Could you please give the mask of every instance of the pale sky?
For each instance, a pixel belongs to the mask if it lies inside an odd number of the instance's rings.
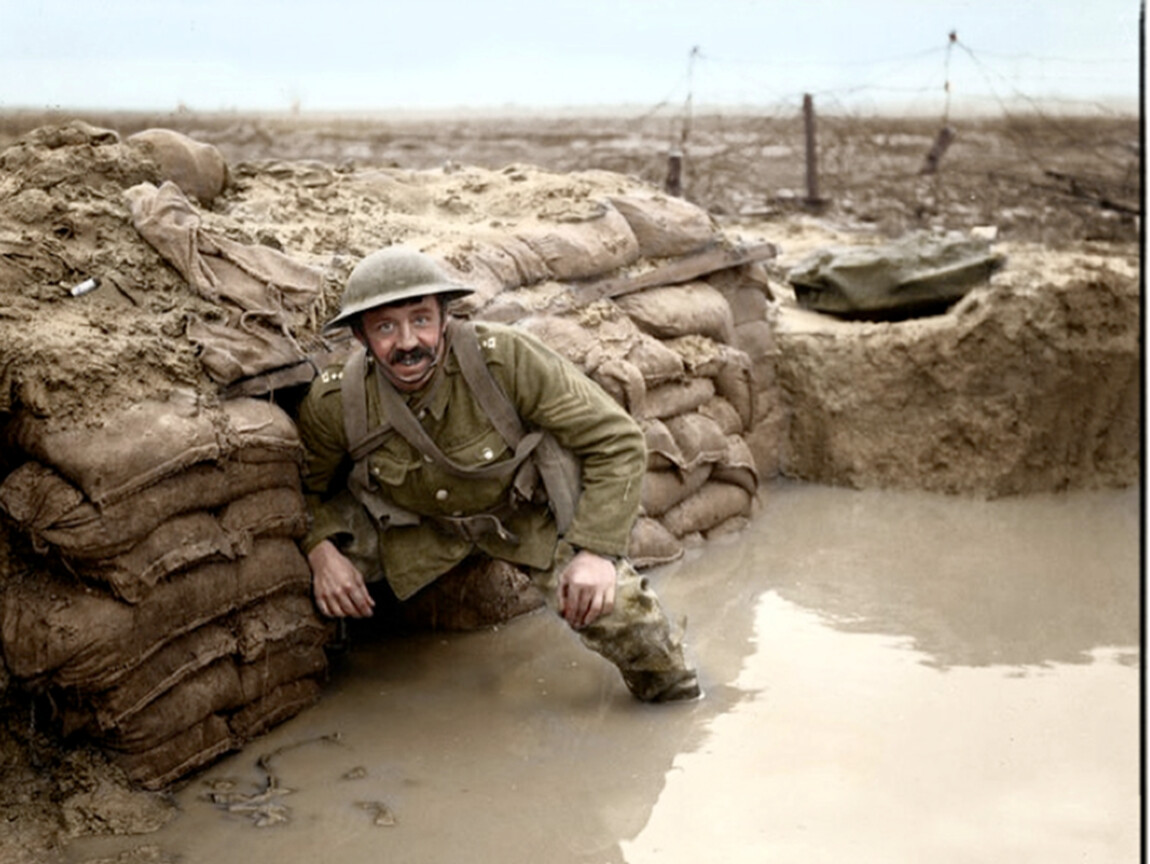
[[[953,110],[1051,97],[1068,103],[1118,98],[1136,109],[1139,95],[1141,3],[1130,0],[588,0],[326,0],[0,0],[0,107],[171,110],[181,103],[193,110],[287,110],[295,104],[306,111],[627,105],[642,108],[691,100],[694,105],[787,105],[811,91],[823,106],[860,110],[896,105],[931,112],[945,100],[947,81]]]

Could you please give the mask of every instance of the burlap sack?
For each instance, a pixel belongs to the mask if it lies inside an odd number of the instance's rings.
[[[706,483],[712,471],[712,465],[705,463],[685,472],[673,471],[647,471],[642,478],[641,506],[643,514],[654,517],[660,516],[694,493]]]
[[[148,400],[133,404],[105,418],[100,426],[78,425],[60,426],[49,419],[26,415],[17,423],[17,444],[39,461],[53,467],[73,483],[98,507],[107,507],[167,477],[173,476],[194,464],[242,454],[243,461],[279,461],[301,457],[298,433],[287,414],[271,401],[242,398],[211,407],[200,405],[194,392],[175,390],[167,400]]]
[[[682,382],[671,382],[647,390],[644,401],[644,410],[639,417],[646,418],[664,419],[695,410],[715,396],[715,384],[710,378],[692,378]]]
[[[759,485],[759,475],[754,457],[745,439],[738,435],[732,435],[725,438],[726,447],[714,468],[710,479],[737,485],[755,496]]]
[[[218,320],[195,319],[188,322],[185,332],[189,341],[197,347],[200,360],[211,379],[221,385],[226,385],[273,370],[294,365],[305,359],[305,354],[297,343],[272,316],[236,312]]]
[[[223,510],[219,518],[220,528],[238,554],[248,554],[255,538],[266,536],[281,536],[299,539],[307,532],[308,516],[303,496],[299,490],[286,487],[277,488],[261,490],[244,495],[229,503]]]
[[[320,682],[313,678],[300,678],[277,687],[265,696],[244,706],[229,717],[228,722],[233,733],[239,741],[246,742],[294,716],[317,701],[320,695]]]
[[[234,610],[281,591],[311,592],[311,572],[295,542],[285,538],[266,538],[256,542],[252,554],[235,562],[204,563],[181,578],[158,584],[146,601],[133,606],[64,579],[32,581],[9,587],[0,620],[0,637],[7,666],[15,677],[29,681],[49,681],[57,686],[93,690],[107,689],[176,638]]]
[[[597,218],[585,219],[575,222],[544,222],[515,229],[514,235],[543,260],[552,279],[559,281],[570,281],[602,276],[635,262],[640,256],[639,244],[625,218],[613,206],[603,205]]]
[[[550,348],[570,361],[586,373],[593,367],[590,358],[597,354],[598,342],[593,329],[584,326],[573,318],[554,315],[532,315],[518,321],[516,326],[531,334]],[[595,356],[595,365],[602,358]]]
[[[270,596],[230,615],[207,623],[173,640],[107,690],[80,694],[78,700],[90,716],[93,728],[104,731],[119,725],[189,677],[217,660],[231,656],[243,666],[263,661],[265,657],[305,650],[313,663],[323,654],[315,652],[329,642],[336,632],[334,622],[318,619],[310,595],[290,592]],[[321,671],[318,667],[309,666],[311,675]]]
[[[677,257],[699,251],[716,242],[719,230],[710,214],[704,209],[681,198],[660,194],[648,195],[636,194],[612,196],[608,199],[626,220],[637,240],[641,255],[647,258]]]
[[[236,664],[231,657],[224,657],[188,677],[137,712],[124,718],[120,724],[105,731],[100,737],[100,743],[121,752],[136,753],[149,750],[195,726],[210,715],[244,705],[243,693]]]
[[[743,420],[737,409],[727,400],[720,396],[715,396],[699,407],[699,413],[713,419],[725,435],[742,434],[745,430]]]
[[[589,377],[602,387],[611,397],[635,417],[647,417],[647,390],[645,382],[638,368],[625,359],[619,358],[609,358],[598,364],[591,373]]]
[[[218,463],[200,463],[148,486],[130,497],[100,509],[85,499],[82,493],[52,469],[35,462],[24,463],[0,483],[0,506],[30,539],[38,552],[54,548],[75,559],[105,559],[125,552],[170,518],[196,510],[214,510],[250,492],[280,487],[300,489],[299,465],[294,462],[239,462],[228,460]]]
[[[306,676],[321,676],[327,669],[326,655],[319,647],[291,646],[251,664],[237,664],[233,658],[225,657],[194,674],[101,736],[101,743],[123,752],[139,752],[151,749],[172,737],[179,735],[211,714],[226,714],[262,699],[282,685]]]
[[[129,144],[143,145],[159,165],[163,179],[174,182],[184,193],[204,206],[210,206],[216,197],[222,193],[228,182],[228,170],[226,161],[219,150],[213,145],[197,141],[181,133],[169,129],[155,128],[144,130],[129,136],[126,140]]]
[[[669,470],[683,465],[683,455],[670,430],[663,421],[656,419],[648,419],[640,422],[644,432],[648,457],[647,468],[652,471]]]
[[[717,371],[714,379],[716,393],[728,401],[738,412],[744,430],[751,428],[756,419],[756,392],[753,377],[751,360],[744,351],[730,346],[723,346]]]
[[[645,333],[640,333],[635,343],[626,355],[626,359],[638,369],[649,388],[670,382],[683,380],[685,372],[683,360],[676,352],[659,340]]]
[[[287,592],[271,596],[238,611],[231,620],[236,639],[236,654],[245,663],[254,663],[268,654],[281,650],[286,646],[318,647],[327,644],[335,635],[336,623],[329,619],[321,619],[318,615],[310,592]]]
[[[734,340],[734,323],[729,305],[721,293],[704,282],[691,282],[686,284],[652,288],[617,298],[616,302],[635,322],[640,329],[658,338],[667,339],[694,333],[704,335],[719,342],[730,343]]]
[[[660,518],[664,525],[676,538],[699,532],[704,532],[731,518],[750,513],[752,504],[751,493],[739,486],[721,482],[708,482],[697,492],[670,509]]]
[[[629,541],[628,558],[636,569],[644,569],[670,563],[682,557],[684,553],[684,548],[681,542],[657,520],[649,517],[640,517],[633,526]]]
[[[239,552],[216,518],[206,511],[197,511],[175,517],[161,524],[128,551],[112,557],[93,561],[73,559],[70,565],[80,576],[106,584],[117,597],[129,603],[138,603],[147,597],[157,583],[177,572],[212,559],[234,559]]]
[[[202,669],[223,658],[237,653],[237,638],[225,618],[205,624],[184,635],[172,640],[141,665],[110,688],[96,692],[83,692],[82,702],[88,710],[97,730],[107,730],[124,723],[128,717],[140,711],[153,701]]]
[[[212,763],[226,753],[240,747],[245,739],[233,733],[226,718],[218,715],[212,715],[155,747],[139,753],[111,753],[114,762],[123,769],[131,781],[145,790],[162,790],[190,774]]]
[[[680,469],[689,470],[703,463],[715,463],[727,454],[729,444],[726,437],[716,422],[696,411],[668,418],[665,423],[679,448],[681,461],[678,465]]]

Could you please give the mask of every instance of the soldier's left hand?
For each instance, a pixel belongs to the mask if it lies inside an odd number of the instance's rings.
[[[616,566],[612,560],[586,550],[579,550],[560,575],[558,588],[559,612],[572,628],[580,629],[592,623],[601,615],[610,613],[614,607],[616,587]]]

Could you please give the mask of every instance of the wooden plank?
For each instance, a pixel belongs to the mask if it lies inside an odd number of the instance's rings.
[[[716,246],[688,256],[682,257],[639,274],[612,278],[575,286],[572,293],[577,304],[587,304],[600,299],[617,297],[649,288],[686,282],[716,271],[776,257],[778,250],[774,243],[763,242],[749,245],[739,245],[732,248]]]

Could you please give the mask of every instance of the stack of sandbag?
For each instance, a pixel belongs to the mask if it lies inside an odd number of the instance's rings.
[[[547,244],[521,231],[453,247],[447,260],[468,277],[497,273],[498,292],[473,299],[472,315],[520,325],[580,367],[641,423],[647,436],[649,463],[643,486],[643,511],[631,538],[630,558],[640,568],[677,560],[689,544],[742,527],[752,511],[763,466],[773,471],[776,432],[755,454],[751,446],[758,424],[773,417],[774,383],[766,282],[751,266],[722,266],[738,256],[723,253],[726,242],[704,210],[680,199],[631,189],[619,194],[579,201],[582,217],[550,228]],[[537,261],[542,250],[549,252],[542,266]]]
[[[642,514],[631,535],[630,558],[640,568],[673,561],[683,554],[685,544],[743,526],[752,509],[759,475],[745,438],[754,414],[751,363],[746,353],[729,344],[733,331],[728,303],[720,293],[701,282],[652,290],[616,301],[602,300],[567,315],[535,315],[521,320],[518,324],[574,362],[634,416],[645,429],[649,462],[642,489]]]
[[[309,566],[295,542],[307,526],[299,479],[300,445],[292,420],[274,403],[252,399],[231,400],[209,408],[178,392],[168,400],[138,403],[107,417],[100,426],[54,424],[45,418],[21,417],[14,436],[28,459],[0,482],[0,507],[49,566],[9,582],[0,598],[0,646],[11,675],[26,687],[46,690],[60,709],[63,730],[88,732],[144,788],[163,788],[314,702],[327,667],[324,646],[331,633],[312,608]]]

